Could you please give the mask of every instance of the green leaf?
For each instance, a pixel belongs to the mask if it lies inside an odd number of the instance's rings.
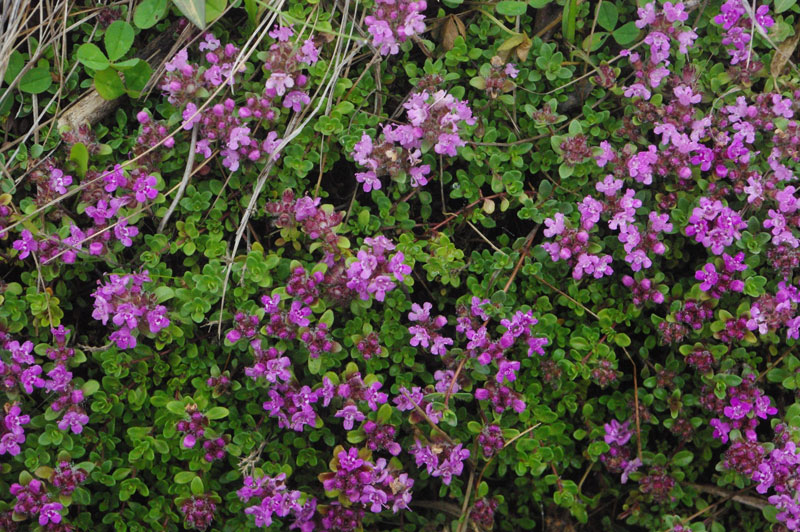
[[[175,293],[173,289],[169,287],[165,286],[160,286],[154,290],[154,292],[157,298],[157,303],[162,303],[174,297]]]
[[[623,333],[617,333],[614,338],[616,344],[621,347],[627,347],[631,345],[631,339],[627,334]]]
[[[167,0],[143,0],[136,8],[133,19],[135,25],[141,29],[147,29],[152,27],[162,18],[166,11],[167,7]]]
[[[597,51],[604,43],[608,37],[610,33],[599,31],[601,32],[596,32],[588,36],[583,40],[582,47],[585,50],[591,52]]]
[[[608,31],[613,31],[618,21],[618,11],[615,5],[609,1],[606,1],[601,3],[598,14],[597,22],[599,26]]]
[[[92,395],[98,391],[100,387],[99,382],[95,380],[87,380],[81,388],[84,396],[88,396]]]
[[[386,423],[391,417],[393,409],[389,404],[385,403],[379,408],[377,416],[377,420],[381,423]]]
[[[675,454],[672,460],[673,464],[679,467],[684,467],[690,464],[693,460],[693,453],[687,450],[682,450]]]
[[[152,69],[146,61],[140,60],[137,64],[130,68],[124,71],[125,85],[131,97],[138,97],[140,92],[144,89],[152,74]]]
[[[77,55],[77,60],[90,69],[101,71],[107,69],[109,65],[109,61],[108,59],[99,47],[91,43],[85,43],[78,48]]]
[[[618,44],[622,45],[626,45],[636,40],[640,32],[639,28],[635,27],[635,22],[631,21],[613,31],[612,35]]]
[[[197,477],[195,473],[190,471],[181,471],[176,474],[174,478],[174,482],[178,484],[186,484],[190,482]]]
[[[25,62],[24,56],[18,51],[14,50],[9,57],[6,71],[3,78],[6,84],[10,85],[22,69],[24,68]]]
[[[551,3],[553,1],[551,0],[529,0],[528,2],[530,6],[536,9],[542,8],[543,7]]]
[[[206,9],[205,19],[206,23],[210,23],[222,15],[227,6],[227,0],[206,0],[205,11]]]
[[[320,323],[325,323],[328,327],[328,329],[331,329],[334,321],[334,315],[332,309],[327,309],[322,315],[319,320]]]
[[[566,0],[563,10],[562,19],[562,33],[565,39],[569,42],[574,42],[578,11],[577,4],[577,0]]]
[[[204,487],[202,479],[196,476],[191,480],[191,490],[192,494],[196,495],[200,495],[204,493]]]
[[[105,100],[113,100],[125,94],[125,88],[117,72],[111,68],[107,68],[95,74],[94,85],[96,90]]]
[[[37,67],[31,69],[23,75],[19,83],[18,88],[23,92],[33,94],[38,94],[47,90],[52,85],[52,77],[49,69],[45,67]]]
[[[259,6],[255,0],[244,0],[245,9],[248,15],[249,20],[253,26],[257,25],[260,12]]]
[[[205,12],[206,4],[205,0],[172,0],[174,5],[176,6],[187,19],[201,29],[205,29],[206,23],[206,16]]]
[[[744,293],[752,297],[759,297],[765,293],[764,287],[767,281],[766,277],[760,276],[753,276],[745,280],[744,287]]]
[[[206,417],[210,420],[222,419],[228,416],[229,412],[228,408],[216,406],[210,409],[206,412]]]
[[[321,366],[322,360],[318,357],[314,357],[310,356],[308,360],[308,365],[310,373],[314,375],[318,375],[321,371]]]
[[[797,0],[775,0],[774,5],[775,14],[779,14],[790,9],[796,4]]]
[[[104,42],[108,59],[113,62],[124,56],[132,46],[134,40],[135,34],[133,27],[127,22],[122,20],[116,20],[107,28],[104,37]]]
[[[113,68],[119,71],[125,71],[130,69],[139,65],[140,62],[143,62],[143,60],[138,58],[133,58],[118,62],[113,64]]]
[[[70,160],[76,163],[78,173],[81,177],[85,177],[88,167],[89,154],[87,147],[82,143],[77,143],[72,146],[70,153]]]
[[[185,404],[181,401],[174,400],[167,403],[166,406],[167,410],[176,415],[184,416],[186,413]]]
[[[527,7],[528,7],[526,2],[514,0],[502,0],[496,4],[496,10],[499,14],[507,16],[520,16],[526,13]]]

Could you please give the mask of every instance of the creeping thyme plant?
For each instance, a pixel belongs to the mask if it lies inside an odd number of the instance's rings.
[[[501,531],[523,530],[800,531],[800,289],[794,276],[800,265],[800,80],[796,1],[503,0],[498,2],[170,0],[94,3],[50,0],[18,3],[1,17],[9,29],[0,39],[0,362],[0,531],[158,530]]]

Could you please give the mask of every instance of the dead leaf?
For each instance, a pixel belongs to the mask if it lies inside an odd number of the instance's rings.
[[[466,30],[464,25],[458,16],[452,14],[447,16],[439,32],[439,36],[442,46],[445,51],[451,50],[454,46],[455,37],[461,36],[466,40]]]
[[[507,61],[508,57],[513,49],[517,47],[524,42],[525,35],[521,33],[513,35],[507,39],[498,47],[497,54],[499,56],[505,61]]]
[[[800,40],[800,23],[799,21],[795,28],[795,35],[783,41],[776,50],[770,65],[770,72],[771,76],[776,77],[780,75],[794,52]]]
[[[517,56],[521,62],[525,62],[528,56],[530,50],[532,46],[532,42],[525,32],[523,34],[523,42],[516,48],[516,52]]]

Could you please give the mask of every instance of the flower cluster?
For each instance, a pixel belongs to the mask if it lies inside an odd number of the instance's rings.
[[[74,221],[66,216],[61,216],[67,223],[54,234],[34,234],[28,229],[22,229],[18,239],[13,242],[13,248],[18,251],[18,259],[24,259],[35,253],[44,264],[59,258],[65,264],[75,263],[79,253],[100,256],[107,252],[113,238],[125,247],[130,247],[139,232],[138,227],[130,225],[126,207],[151,201],[158,196],[158,179],[142,168],[126,171],[118,164],[112,169],[101,172],[89,171],[79,185],[81,189],[81,212],[91,218],[93,226],[83,229]],[[69,192],[71,186],[78,185],[71,177],[50,163],[45,169],[32,172],[32,180],[37,186],[37,200],[44,204],[54,201],[58,197]],[[83,246],[88,242],[88,247]]]
[[[520,338],[527,344],[527,354],[530,358],[535,354],[544,355],[544,346],[548,344],[548,338],[534,336],[532,328],[538,321],[531,312],[516,311],[510,319],[504,318],[499,321],[503,329],[500,339],[494,340],[487,326],[489,318],[482,307],[490,301],[473,297],[471,306],[468,311],[465,306],[460,309],[460,315],[457,319],[456,331],[464,335],[467,341],[465,351],[470,358],[475,358],[481,365],[486,366],[493,362],[497,364],[496,383],[501,384],[505,381],[512,382],[516,379],[520,366],[520,362],[508,359],[507,353],[513,349]],[[483,393],[483,400],[489,397]]]
[[[276,131],[269,131],[261,138],[254,136],[262,127],[275,121],[281,115],[279,106],[299,112],[311,101],[306,89],[309,77],[302,71],[317,62],[320,51],[313,38],[306,39],[298,49],[291,40],[295,31],[290,27],[277,26],[268,33],[275,41],[266,53],[264,67],[269,73],[263,93],[248,98],[244,105],[238,106],[231,97],[212,105],[208,112],[201,112],[195,102],[202,95],[224,83],[233,84],[237,73],[244,70],[244,63],[234,72],[239,49],[231,44],[223,45],[213,34],[207,33],[199,46],[206,62],[204,67],[190,62],[187,49],[180,50],[166,65],[166,73],[161,86],[171,103],[182,109],[183,129],[190,130],[198,123],[199,131],[195,151],[207,159],[212,156],[214,146],[218,144],[223,165],[232,172],[239,170],[243,162],[262,162],[270,158],[276,161],[279,155],[277,148],[281,141]]]
[[[60,461],[53,473],[50,480],[53,486],[58,490],[60,495],[67,496],[72,494],[79,484],[82,484],[87,478],[87,472],[82,469],[76,469],[73,464],[67,461]]]
[[[193,448],[196,444],[198,439],[203,437],[205,431],[205,427],[209,424],[209,420],[202,412],[196,411],[190,411],[188,420],[181,420],[177,422],[176,429],[185,434],[182,441],[182,445],[186,448]]]
[[[394,289],[397,282],[402,283],[411,272],[411,267],[404,263],[405,258],[403,252],[397,252],[389,256],[387,252],[394,250],[397,246],[385,237],[380,235],[375,237],[368,237],[364,240],[365,246],[358,251],[355,261],[349,264],[346,274],[348,279],[346,286],[365,301],[374,296],[377,301],[384,301],[386,293]]]
[[[664,294],[659,290],[651,280],[644,277],[638,280],[626,274],[622,279],[622,284],[632,290],[632,300],[634,304],[638,306],[642,305],[648,301],[659,304],[664,302]]]
[[[327,255],[325,262],[332,266],[333,260],[333,255],[338,252],[339,235],[335,232],[345,216],[341,213],[333,211],[324,206],[320,206],[321,198],[313,198],[306,196],[295,198],[294,192],[290,189],[286,189],[283,193],[280,201],[270,202],[266,204],[266,211],[272,216],[276,218],[275,225],[280,228],[283,238],[287,240],[295,240],[301,232],[313,240],[319,240]]]
[[[66,346],[66,339],[70,331],[62,326],[50,329],[54,339],[54,345],[46,348],[46,355],[55,362],[47,372],[36,360],[33,353],[34,346],[31,341],[20,342],[7,336],[1,348],[10,354],[7,362],[0,358],[0,388],[17,396],[19,387],[26,394],[30,395],[37,389],[44,389],[53,394],[50,409],[55,412],[65,411],[57,426],[62,430],[80,434],[90,419],[80,404],[84,401],[83,391],[75,387],[72,372],[68,371],[66,364],[74,354],[74,350]],[[7,453],[14,456],[20,453],[20,445],[27,440],[22,426],[29,423],[31,417],[22,414],[21,406],[17,403],[6,404],[4,422],[0,429],[0,455]]]
[[[425,466],[429,474],[434,477],[440,477],[444,485],[450,485],[453,476],[460,476],[463,471],[464,461],[470,457],[470,451],[463,448],[461,443],[456,444],[449,441],[437,441],[426,444],[417,439],[409,451],[414,457],[418,467]]]
[[[110,340],[114,341],[119,349],[134,348],[137,344],[137,332],[146,332],[155,335],[170,325],[166,307],[158,304],[156,294],[146,292],[143,287],[144,283],[152,282],[146,269],[139,274],[109,275],[105,284],[98,283],[98,288],[92,295],[94,302],[93,318],[100,321],[105,325],[110,320],[118,329],[110,335]]]
[[[416,347],[420,345],[425,348],[430,348],[430,352],[435,355],[446,355],[447,346],[453,344],[453,339],[449,337],[442,335],[437,331],[447,324],[447,319],[441,315],[431,318],[430,313],[432,306],[430,302],[426,302],[421,306],[416,303],[412,303],[412,309],[408,316],[409,320],[416,323],[416,325],[410,326],[408,330],[413,335],[410,341],[410,345]]]
[[[208,528],[213,520],[214,514],[216,510],[216,504],[211,494],[203,494],[199,495],[193,495],[185,499],[179,507],[184,516],[185,523],[187,527],[200,530],[204,530]]]
[[[364,423],[363,428],[366,435],[366,440],[367,446],[370,450],[375,451],[385,450],[394,456],[400,455],[401,449],[400,445],[395,441],[396,429],[393,425],[380,423],[369,420]]]
[[[741,252],[732,257],[726,253],[723,255],[723,269],[718,271],[714,262],[709,262],[700,270],[695,273],[696,280],[701,281],[700,289],[710,294],[713,298],[718,299],[724,294],[728,292],[742,292],[744,288],[744,281],[733,279],[734,273],[745,271],[747,266],[744,262],[744,253]]]
[[[491,98],[496,99],[503,93],[511,91],[516,85],[512,80],[517,78],[519,74],[519,70],[514,63],[506,62],[499,56],[492,56],[490,63],[490,69],[488,74],[484,80],[484,87]]]
[[[732,65],[744,62],[749,64],[752,47],[750,43],[753,33],[753,26],[757,27],[760,34],[765,34],[766,30],[772,27],[776,23],[769,14],[769,6],[761,4],[756,10],[754,20],[747,16],[747,12],[741,0],[728,0],[721,6],[720,14],[714,17],[714,23],[721,26],[725,33],[722,39],[722,45],[731,46],[727,49]]]
[[[611,422],[604,425],[605,434],[603,438],[606,444],[610,447],[608,451],[600,456],[601,460],[612,473],[621,473],[621,483],[626,483],[630,475],[641,467],[642,463],[638,457],[631,460],[631,451],[628,444],[631,440],[632,434],[630,427],[630,422],[620,423],[616,420],[612,418]]]
[[[37,479],[30,479],[27,484],[13,483],[10,487],[9,493],[16,497],[14,508],[14,512],[24,520],[29,517],[33,517],[38,515],[38,524],[43,527],[49,524],[52,528],[59,524],[62,520],[61,510],[64,508],[62,504],[53,500],[48,494],[44,483]]]
[[[685,230],[686,236],[693,236],[695,240],[711,250],[716,255],[722,254],[723,250],[741,238],[740,231],[748,226],[738,213],[730,208],[722,205],[722,201],[701,197],[699,201],[699,206],[694,209]]]
[[[800,335],[800,316],[796,316],[800,302],[800,292],[796,286],[780,281],[775,294],[764,294],[754,301],[750,308],[750,318],[746,322],[747,329],[752,331],[757,330],[762,335],[773,332],[782,326],[787,326],[787,338],[799,339]]]
[[[503,449],[505,443],[501,427],[495,424],[491,424],[484,427],[478,437],[478,443],[483,451],[485,457],[490,458]]]
[[[404,42],[410,37],[421,34],[425,31],[425,18],[422,12],[427,8],[426,0],[377,0],[373,12],[363,20],[367,25],[367,30],[372,37],[372,45],[376,47],[382,55],[394,55],[400,52],[399,45]]]
[[[749,441],[756,441],[756,428],[760,420],[777,414],[777,409],[773,406],[769,397],[765,395],[762,390],[755,385],[756,379],[755,375],[751,374],[744,377],[742,383],[736,387],[729,387],[727,391],[728,403],[720,402],[706,403],[718,416],[710,421],[710,425],[714,429],[713,436],[724,443],[728,442],[731,431],[735,430]]]
[[[254,499],[258,500],[257,504],[247,507],[243,512],[254,517],[256,527],[270,527],[273,523],[273,516],[280,517],[294,515],[296,519],[291,529],[298,528],[304,532],[314,530],[313,518],[316,510],[316,499],[310,498],[302,505],[300,501],[303,496],[301,492],[287,489],[285,482],[287,474],[281,473],[273,477],[265,475],[257,477],[253,476],[246,476],[244,480],[244,486],[236,492],[240,500],[247,503]]]
[[[24,443],[26,438],[23,426],[31,421],[29,415],[21,415],[22,411],[18,404],[9,405],[7,403],[5,407],[6,412],[4,417],[2,426],[0,426],[0,456],[7,453],[12,456],[20,454],[21,450],[20,445]]]
[[[334,458],[331,462],[331,472],[319,474],[319,478],[326,492],[332,496],[342,495],[353,504],[359,504],[373,513],[379,513],[385,509],[391,509],[394,514],[403,509],[407,509],[412,497],[411,492],[414,482],[408,475],[398,470],[381,457],[371,462],[371,453],[367,450],[359,452],[355,447],[345,451],[341,446],[334,450]]]
[[[404,105],[409,123],[400,125],[389,124],[382,127],[382,140],[378,142],[365,132],[360,141],[355,144],[352,156],[359,165],[366,167],[368,171],[355,173],[356,180],[362,184],[365,192],[381,189],[380,176],[388,174],[393,180],[402,181],[409,179],[412,187],[426,186],[431,166],[422,162],[423,151],[432,146],[436,154],[453,157],[457,155],[457,149],[466,144],[461,135],[461,122],[473,125],[475,120],[466,101],[458,100],[446,91],[425,88],[413,92]]]
[[[234,317],[234,328],[230,330],[226,333],[226,339],[232,343],[236,343],[240,338],[251,339],[256,335],[259,326],[260,318],[256,315],[249,315],[241,312],[237,312]]]
[[[646,62],[641,61],[638,53],[626,52],[631,64],[634,68],[636,81],[625,89],[625,96],[629,98],[638,97],[649,100],[651,96],[650,90],[658,88],[662,82],[670,73],[667,67],[671,64],[669,60],[672,44],[677,45],[679,54],[686,54],[697,37],[696,33],[690,28],[682,24],[689,18],[683,2],[671,3],[665,3],[659,11],[657,2],[651,2],[638,9],[639,18],[636,22],[636,26],[641,29],[648,28],[648,33],[643,42],[649,46],[650,60]],[[678,92],[683,96],[683,88]],[[682,97],[691,99],[691,95]]]

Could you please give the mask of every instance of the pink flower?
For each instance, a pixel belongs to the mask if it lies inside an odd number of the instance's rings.
[[[140,177],[135,181],[132,189],[135,195],[136,200],[140,203],[143,203],[148,200],[152,200],[156,198],[159,192],[156,190],[157,180],[154,176],[148,175],[146,176]]]
[[[48,525],[48,523],[57,524],[62,521],[62,516],[60,512],[63,506],[60,502],[51,502],[41,506],[39,513],[38,523],[42,526]]]
[[[266,83],[266,88],[268,92],[279,96],[283,96],[287,89],[294,87],[295,83],[293,78],[288,74],[281,72],[273,72]]]
[[[20,252],[18,258],[23,259],[29,256],[30,253],[38,250],[38,244],[29,230],[25,229],[21,232],[21,238],[13,242],[13,248]]]
[[[674,88],[673,91],[678,100],[681,105],[688,106],[701,102],[701,94],[694,94],[691,88],[685,85],[679,85]]]

